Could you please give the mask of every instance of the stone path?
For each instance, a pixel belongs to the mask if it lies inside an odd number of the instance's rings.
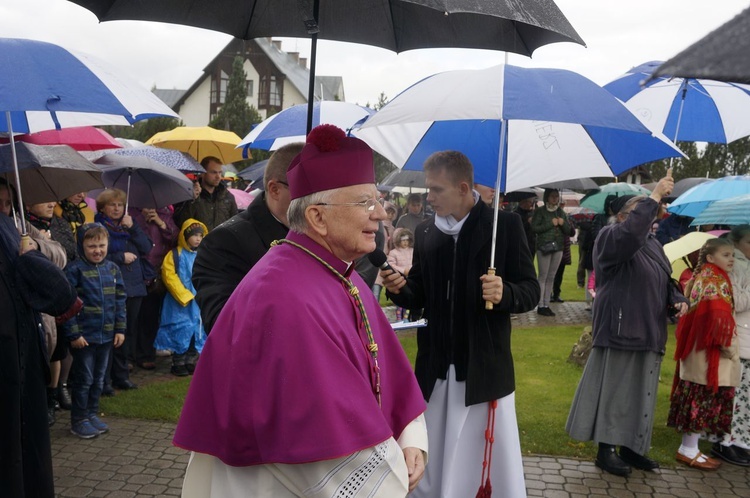
[[[91,440],[82,440],[69,434],[68,412],[63,412],[51,430],[56,491],[59,497],[102,497],[117,498],[159,496],[179,496],[188,456],[186,452],[171,445],[174,423],[106,417],[106,421],[111,427],[111,432]],[[649,497],[718,498],[741,497],[750,498],[750,469],[726,464],[717,472],[703,472],[685,467],[649,472],[634,471],[628,479],[603,473],[589,461],[541,456],[528,456],[523,458],[528,496],[557,498],[599,496],[644,498]],[[545,318],[534,311],[517,316],[512,323],[517,327],[586,324],[590,322],[590,314],[583,303],[568,302],[551,306],[558,316]],[[162,379],[169,375],[169,358],[158,358],[156,371],[148,372],[137,369],[131,377],[136,383],[145,384]],[[494,498],[504,498],[496,492]]]

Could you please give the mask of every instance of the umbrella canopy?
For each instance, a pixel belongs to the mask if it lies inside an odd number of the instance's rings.
[[[101,173],[97,167],[70,147],[65,145],[41,146],[22,142],[15,145],[22,191],[22,202],[27,205],[58,201],[77,193],[102,187]],[[0,145],[0,173],[6,174],[9,182],[19,188],[13,173],[14,169],[12,146],[8,145]]]
[[[732,197],[716,201],[707,206],[701,213],[699,213],[691,223],[692,226],[716,224],[725,225],[735,225],[750,224],[750,194],[746,194],[740,196]]]
[[[747,118],[750,113],[750,86],[734,83],[728,83],[710,80],[660,77],[643,83],[662,62],[651,61],[633,68],[624,75],[608,84],[604,87],[623,102],[648,125],[661,132],[674,141],[701,141],[726,144],[743,137],[750,135],[750,122]]]
[[[709,206],[713,202],[750,193],[750,176],[729,176],[720,178],[713,181],[701,183],[690,189],[680,196],[669,206],[668,211],[673,214],[677,214],[695,218]]]
[[[54,44],[33,40],[0,38],[0,112],[10,112],[13,133],[33,133],[39,131],[89,125],[131,125],[138,120],[164,116],[179,117],[152,93],[109,64],[88,55],[68,50]],[[6,120],[2,119],[0,123],[0,132],[9,132]]]
[[[701,232],[691,232],[672,242],[668,243],[663,246],[664,251],[670,263],[672,263],[700,249],[704,245],[706,241],[717,237],[709,233]]]
[[[247,208],[252,202],[257,194],[253,194],[239,189],[229,188],[228,190],[233,196],[239,210],[243,210]],[[257,189],[255,192],[259,192]]]
[[[366,44],[399,52],[422,48],[447,47],[478,48],[518,53],[530,56],[536,48],[551,43],[568,41],[585,45],[553,0],[537,0],[533,2],[477,2],[473,0],[454,0],[450,2],[436,2],[429,0],[209,0],[193,0],[186,9],[184,0],[161,0],[157,2],[145,2],[137,0],[70,0],[94,12],[100,21],[135,19],[168,22],[221,31],[242,39],[278,36],[311,37],[311,48],[307,131],[311,130],[316,64],[317,38]]]
[[[604,185],[599,187],[599,190],[588,194],[580,201],[580,206],[588,208],[600,213],[604,213],[604,202],[609,195],[621,196],[628,195],[650,195],[651,191],[642,186],[628,183],[618,182]]]
[[[726,23],[701,39],[661,65],[653,72],[652,77],[665,77],[702,78],[720,81],[750,84],[750,65],[747,60],[750,52],[750,7]]]
[[[186,173],[205,173],[205,169],[188,153],[172,149],[168,149],[144,145],[144,146],[128,148],[122,148],[111,153],[124,156],[140,156],[147,157],[167,167]]]
[[[535,198],[542,198],[543,190],[535,187],[530,188],[522,189],[506,193],[504,200],[507,202],[519,202],[526,199]]]
[[[288,143],[305,142],[306,132],[307,104],[299,104],[283,110],[260,123],[240,142],[239,146],[243,147],[243,155],[250,148],[268,150],[275,150]],[[313,127],[323,124],[331,124],[347,131],[357,122],[375,113],[372,109],[349,103],[336,101],[322,101],[313,103]]]
[[[680,180],[676,182],[672,191],[670,195],[664,198],[669,202],[672,202],[680,196],[695,186],[704,183],[709,182],[714,180],[709,178],[697,177],[688,177]],[[653,190],[654,187],[648,190]]]
[[[571,218],[575,221],[579,223],[587,222],[591,222],[598,212],[593,209],[586,207],[581,206],[577,206],[569,209],[567,207],[565,210],[569,218]]]
[[[539,185],[540,188],[549,188],[561,190],[563,189],[578,190],[588,190],[597,189],[600,187],[590,178],[579,178],[577,179],[573,179],[560,181]]]
[[[105,149],[121,148],[123,146],[115,140],[112,136],[105,131],[91,126],[66,128],[58,130],[48,130],[29,134],[19,135],[15,137],[15,141],[31,143],[37,145],[67,145],[77,151],[95,151]],[[8,139],[3,139],[3,143],[8,143]]]
[[[123,148],[140,147],[146,145],[142,141],[134,139],[128,139],[116,137],[115,139]]]
[[[209,156],[217,157],[224,164],[242,160],[242,152],[236,148],[241,141],[240,137],[230,131],[218,130],[211,127],[184,127],[175,128],[168,131],[156,133],[145,143],[153,146],[177,150],[188,153],[199,162]]]
[[[251,184],[257,188],[262,189],[264,188],[263,179],[268,161],[268,159],[253,164],[238,173],[239,177],[247,181],[251,182]]]
[[[94,161],[102,171],[102,181],[106,187],[121,189],[127,193],[127,207],[148,208],[157,209],[193,198],[193,185],[191,180],[181,173],[163,165],[150,158],[143,156],[125,156],[114,154],[108,154]]]
[[[485,185],[495,185],[498,191],[511,191],[546,183],[579,178],[613,176],[645,162],[682,154],[666,138],[656,136],[613,96],[585,77],[569,71],[556,69],[534,69],[502,65],[480,70],[449,71],[428,77],[404,91],[352,133],[404,170],[421,170],[424,161],[431,153],[441,150],[457,150],[466,154],[474,166],[475,182]]]
[[[388,174],[379,184],[379,187],[395,187],[426,188],[424,172],[422,171],[410,171],[398,169]]]

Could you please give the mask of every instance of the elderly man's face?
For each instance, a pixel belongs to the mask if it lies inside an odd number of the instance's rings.
[[[342,188],[337,190],[329,200],[325,208],[326,234],[322,237],[333,254],[343,261],[351,262],[362,256],[371,252],[376,248],[375,237],[379,227],[378,222],[385,220],[387,216],[383,207],[377,200],[378,194],[374,184],[361,184]],[[366,209],[374,203],[374,207],[371,212]]]

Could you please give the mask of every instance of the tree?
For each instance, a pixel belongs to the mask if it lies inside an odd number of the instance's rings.
[[[695,142],[678,142],[677,146],[686,154],[688,158],[675,158],[672,163],[673,169],[673,177],[677,180],[690,177],[702,177],[717,178],[728,175],[742,175],[750,173],[750,136],[727,144],[717,144],[709,143],[701,147]],[[643,165],[651,173],[651,177],[655,180],[664,176],[671,160],[667,159]]]
[[[397,168],[397,166],[389,160],[377,152],[374,152],[374,161],[376,182],[381,182],[386,176]],[[372,108],[377,111],[383,108],[388,103],[388,99],[384,92],[381,92],[377,102]]]
[[[158,132],[167,131],[183,125],[182,121],[176,118],[163,117],[161,118],[153,118],[137,122],[132,126],[103,126],[102,128],[114,137],[137,140],[145,142]]]
[[[261,122],[262,119],[256,108],[247,104],[247,77],[243,67],[244,59],[237,55],[233,61],[231,74],[229,79],[225,101],[214,119],[209,124],[209,126],[219,129],[232,131],[242,138],[249,133],[253,124]]]

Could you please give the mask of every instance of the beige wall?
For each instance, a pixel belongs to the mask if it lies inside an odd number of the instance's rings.
[[[206,77],[191,95],[185,101],[178,111],[178,113],[186,126],[207,126],[210,119],[210,78]]]

